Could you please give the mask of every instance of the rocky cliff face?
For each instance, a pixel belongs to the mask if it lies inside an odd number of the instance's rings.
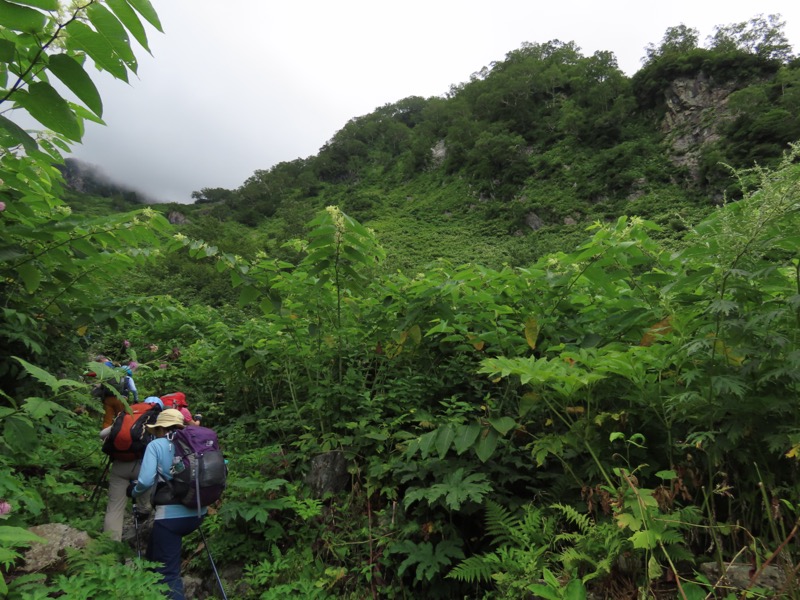
[[[61,171],[68,188],[83,194],[105,197],[121,196],[133,204],[154,203],[158,200],[128,186],[113,181],[100,167],[72,158],[66,158],[64,164],[58,167]]]
[[[733,117],[727,107],[729,96],[738,88],[732,83],[718,84],[701,72],[693,78],[685,77],[674,80],[666,92],[666,101],[667,111],[662,124],[662,129],[666,135],[667,151],[672,162],[678,166],[686,168],[692,180],[700,181],[699,160],[701,151],[704,146],[715,142],[720,138],[719,128]]]

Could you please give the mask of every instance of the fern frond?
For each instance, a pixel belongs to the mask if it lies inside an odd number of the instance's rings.
[[[568,522],[576,525],[581,533],[585,534],[591,530],[594,525],[594,522],[590,516],[585,514],[579,513],[573,506],[556,503],[551,505],[551,508],[557,509],[565,518]]]
[[[685,543],[685,539],[681,532],[674,529],[667,529],[661,533],[661,540],[664,544],[669,545],[681,545]]]
[[[594,571],[592,575],[595,577],[599,577],[610,573],[613,566],[617,559],[618,555],[617,553],[613,553],[608,555],[604,558],[596,563]]]
[[[664,550],[673,563],[684,561],[694,563],[696,559],[695,555],[684,546],[682,545],[676,545],[665,545]]]
[[[589,564],[593,567],[596,567],[596,561],[590,556],[574,547],[568,547],[558,554],[558,558],[566,570],[571,572],[583,564]]]
[[[560,542],[575,543],[581,540],[583,536],[583,534],[571,532],[565,532],[557,535],[554,539],[555,542]]]
[[[519,518],[513,515],[508,509],[496,502],[487,499],[486,504],[486,515],[485,519],[487,534],[492,536],[494,543],[499,544],[503,544],[512,541],[515,533],[518,529],[520,524]]]
[[[459,562],[446,576],[446,578],[455,579],[462,582],[471,583],[490,581],[499,561],[497,555],[493,553],[473,556]]]

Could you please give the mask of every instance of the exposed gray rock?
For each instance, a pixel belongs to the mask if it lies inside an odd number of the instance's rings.
[[[530,228],[535,231],[539,229],[544,226],[544,221],[535,213],[531,212],[526,216],[525,221]]]
[[[304,481],[311,489],[313,495],[319,499],[327,493],[336,493],[344,490],[351,480],[348,471],[348,465],[346,459],[341,451],[334,451],[316,456],[312,459],[309,472]]]
[[[184,588],[184,594],[186,598],[198,600],[208,598],[210,597],[208,588],[209,582],[205,581],[202,577],[192,574],[183,574],[182,577]]]
[[[24,563],[19,570],[23,572],[31,572],[60,570],[64,565],[66,548],[85,548],[91,539],[87,533],[59,523],[50,523],[29,528],[30,532],[45,539],[46,543],[34,542],[24,555]]]
[[[772,565],[767,566],[751,586],[750,580],[753,573],[753,565],[741,563],[730,563],[724,564],[724,574],[720,573],[719,565],[714,562],[708,562],[700,565],[701,572],[713,582],[721,581],[724,586],[736,588],[740,590],[744,590],[754,586],[762,587],[777,591],[783,589],[787,578],[784,573],[779,567]]]
[[[431,148],[432,166],[435,167],[441,166],[445,159],[447,154],[445,142],[444,140],[440,140]]]
[[[645,195],[646,191],[647,180],[644,178],[639,178],[633,182],[630,192],[627,198],[628,201],[634,201],[640,198]]]
[[[734,84],[718,84],[701,72],[694,77],[684,77],[675,79],[666,91],[666,112],[661,129],[667,134],[666,139],[670,153],[670,158],[674,164],[687,169],[692,179],[700,180],[699,160],[702,147],[717,141],[720,137],[719,128],[733,117],[727,107],[729,95],[737,89]]]
[[[188,223],[189,221],[184,214],[177,211],[170,211],[167,216],[169,222],[174,225],[183,225]]]

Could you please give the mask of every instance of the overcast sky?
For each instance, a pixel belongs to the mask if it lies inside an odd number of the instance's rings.
[[[676,0],[656,2],[637,0],[483,0],[284,0],[151,0],[161,19],[165,34],[150,31],[151,56],[136,45],[140,69],[129,85],[103,76],[95,77],[104,100],[105,127],[88,122],[83,144],[74,146],[73,157],[98,166],[110,179],[131,186],[160,201],[191,202],[191,192],[208,187],[238,188],[255,170],[315,154],[348,120],[410,96],[436,97],[526,42],[574,41],[586,57],[599,50],[613,51],[622,70],[631,76],[640,68],[647,44],[659,44],[666,28],[682,24],[699,30],[702,43],[715,26],[745,21],[757,15],[782,14],[795,53],[800,53],[800,3],[796,0]]]

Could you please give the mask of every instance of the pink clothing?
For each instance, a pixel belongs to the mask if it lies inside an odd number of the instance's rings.
[[[184,407],[182,407],[178,409],[184,417],[184,422],[187,424],[191,424],[194,420],[192,415],[188,408]]]

